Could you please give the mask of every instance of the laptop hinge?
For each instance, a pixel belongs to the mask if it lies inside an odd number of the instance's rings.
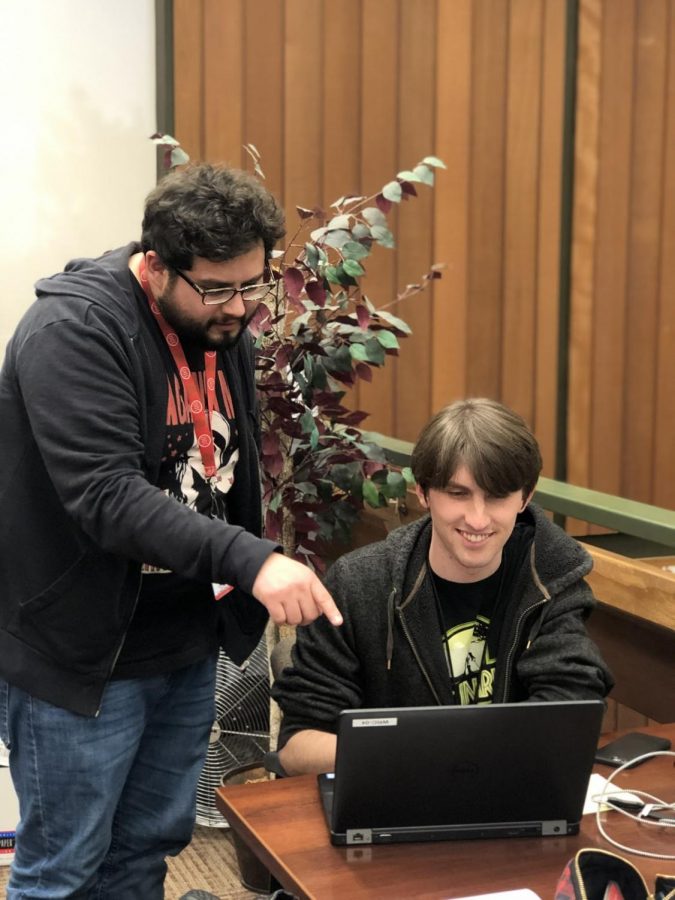
[[[567,820],[549,820],[542,822],[542,835],[567,835]]]

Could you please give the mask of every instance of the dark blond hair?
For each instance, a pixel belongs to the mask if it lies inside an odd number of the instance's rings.
[[[426,496],[430,488],[445,489],[460,466],[466,465],[481,490],[499,498],[520,490],[525,498],[534,489],[542,467],[541,455],[537,441],[522,417],[499,402],[484,397],[458,401],[440,410],[424,427],[413,450],[411,466],[416,481]]]

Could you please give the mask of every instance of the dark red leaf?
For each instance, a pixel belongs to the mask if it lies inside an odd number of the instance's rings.
[[[265,529],[265,535],[269,540],[278,541],[281,535],[281,519],[279,514],[268,509],[266,514]]]
[[[400,182],[402,191],[406,195],[417,196],[417,192],[414,186],[411,182],[405,181]]]
[[[368,328],[371,319],[370,314],[367,308],[364,304],[357,304],[356,309],[357,318],[359,326],[364,330]]]
[[[363,464],[363,471],[365,476],[370,477],[377,472],[385,468],[384,464],[374,461],[370,460],[366,460]]]
[[[262,451],[264,455],[269,456],[276,454],[279,450],[279,440],[277,434],[274,432],[266,431],[262,436],[261,447],[262,445]]]
[[[283,278],[286,292],[291,299],[296,300],[298,299],[304,287],[304,279],[300,270],[294,267],[289,267],[284,271]]]
[[[296,205],[296,209],[300,218],[303,219],[307,219],[313,217],[314,213],[313,211]]]
[[[325,306],[326,298],[326,291],[322,282],[316,279],[312,279],[306,283],[306,292],[309,298],[316,304],[321,307]]]
[[[271,476],[275,478],[279,476],[283,469],[283,458],[280,452],[272,455],[263,454],[263,465],[266,472]]]
[[[367,382],[372,382],[372,371],[370,367],[364,362],[359,362],[356,366],[356,370],[358,377]]]
[[[388,214],[392,206],[392,202],[385,198],[382,194],[378,194],[375,200],[377,206],[385,215]]]

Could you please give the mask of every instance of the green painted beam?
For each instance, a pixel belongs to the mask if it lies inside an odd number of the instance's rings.
[[[675,548],[675,511],[627,499],[543,477],[540,477],[534,499],[542,507],[560,515],[572,517],[616,531]],[[414,444],[374,432],[366,432],[364,438],[382,447],[391,463],[402,466],[408,465]]]

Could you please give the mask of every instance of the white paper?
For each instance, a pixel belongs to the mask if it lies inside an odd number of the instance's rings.
[[[597,773],[593,773],[590,777],[586,798],[583,810],[583,814],[596,813],[599,804],[591,798],[603,794],[606,788],[607,783],[607,779]],[[620,791],[611,783],[610,788],[611,794],[617,797],[617,799],[627,802],[641,803],[640,798],[627,791]],[[601,809],[606,810],[610,808],[604,803]]]

